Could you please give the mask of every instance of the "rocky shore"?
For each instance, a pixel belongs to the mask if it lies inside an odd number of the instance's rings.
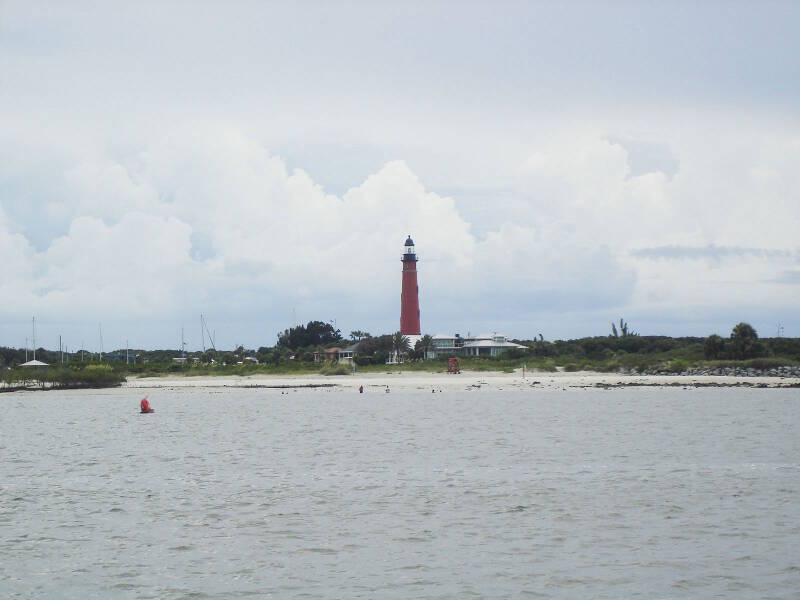
[[[691,368],[680,372],[673,372],[666,370],[646,370],[642,372],[634,371],[623,371],[622,374],[631,375],[658,376],[716,376],[739,377],[769,377],[800,378],[800,366],[785,366],[767,369],[725,367],[694,369]]]

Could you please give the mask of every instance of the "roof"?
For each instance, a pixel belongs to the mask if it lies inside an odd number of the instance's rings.
[[[496,342],[492,340],[488,340],[480,339],[482,340],[468,341],[464,343],[464,347],[492,347],[515,348],[523,348],[527,349],[527,347],[523,345],[518,344],[511,342]]]
[[[41,361],[35,360],[31,360],[20,365],[20,366],[25,367],[30,367],[49,366],[49,364]]]
[[[404,245],[407,247],[412,246],[414,246],[414,243],[409,233],[407,240],[406,240]]]

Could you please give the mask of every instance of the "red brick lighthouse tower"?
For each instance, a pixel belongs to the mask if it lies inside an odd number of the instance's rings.
[[[400,332],[405,335],[417,335],[421,334],[420,325],[420,315],[418,293],[417,273],[416,264],[418,260],[415,252],[413,239],[409,235],[404,245],[405,251],[402,257],[402,275],[401,312],[400,327]]]

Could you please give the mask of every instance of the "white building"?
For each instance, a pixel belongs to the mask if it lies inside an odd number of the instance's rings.
[[[433,346],[425,351],[425,358],[430,359],[441,357],[463,356],[468,357],[496,357],[512,349],[528,351],[528,347],[508,341],[505,335],[494,333],[463,337],[458,334],[451,336],[443,334],[438,334],[432,337],[433,341]]]

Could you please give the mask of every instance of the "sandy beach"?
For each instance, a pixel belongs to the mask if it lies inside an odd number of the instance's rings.
[[[734,387],[800,387],[800,377],[709,376],[653,375],[633,375],[587,372],[526,372],[523,378],[522,370],[512,373],[490,372],[463,372],[459,374],[407,372],[399,373],[374,373],[339,376],[305,375],[264,375],[203,377],[181,376],[149,377],[129,377],[123,388],[159,389],[184,387],[213,388],[244,387],[249,388],[357,388],[363,384],[365,392],[387,389],[401,391],[422,390],[451,391],[455,390],[548,388],[553,389],[584,388],[608,388],[641,386]]]

